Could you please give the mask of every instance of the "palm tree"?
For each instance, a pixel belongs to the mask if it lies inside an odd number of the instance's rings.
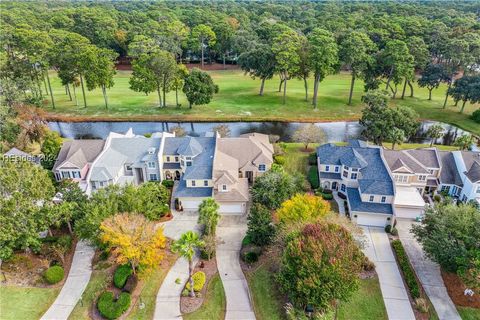
[[[202,240],[200,240],[198,234],[192,231],[188,231],[182,235],[179,240],[174,242],[171,247],[172,252],[177,253],[181,256],[188,260],[189,264],[189,278],[188,280],[190,284],[190,296],[194,298],[194,285],[192,276],[193,274],[193,258],[195,254],[195,250],[203,246],[204,244]]]
[[[460,150],[468,150],[475,142],[475,137],[470,134],[464,134],[456,139],[454,143],[454,145],[460,148]]]

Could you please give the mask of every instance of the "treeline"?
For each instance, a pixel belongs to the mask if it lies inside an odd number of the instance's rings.
[[[185,93],[200,89],[199,85],[188,89],[184,88],[186,70],[174,66],[186,62],[218,61],[225,63],[237,63],[253,77],[261,79],[260,95],[263,93],[263,82],[277,74],[280,78],[279,90],[283,90],[285,102],[289,80],[293,78],[303,79],[305,83],[305,96],[308,101],[307,77],[315,77],[312,104],[316,106],[319,85],[326,76],[343,68],[352,71],[351,88],[357,78],[364,80],[366,90],[384,87],[394,97],[404,97],[408,87],[411,97],[416,74],[421,74],[419,85],[432,90],[442,82],[447,83],[455,103],[462,102],[462,110],[468,100],[473,103],[479,100],[480,30],[479,14],[480,4],[475,2],[418,2],[398,3],[394,2],[356,3],[303,1],[291,3],[263,2],[104,2],[100,3],[78,2],[5,2],[0,3],[2,26],[2,45],[1,63],[3,100],[12,101],[20,96],[35,101],[41,99],[43,91],[49,94],[54,107],[54,102],[46,70],[56,68],[69,96],[79,85],[83,91],[101,87],[108,106],[106,90],[113,85],[114,63],[116,57],[133,57],[133,75],[130,83],[133,90],[146,93],[157,91],[160,105],[165,107],[165,92],[182,89]],[[203,98],[189,103],[205,103],[216,89],[212,83]],[[469,76],[462,81],[453,81],[464,74]],[[350,89],[349,104],[353,98]]]

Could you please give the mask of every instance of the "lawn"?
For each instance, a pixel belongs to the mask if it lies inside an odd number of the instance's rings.
[[[457,309],[462,319],[463,320],[480,320],[480,309],[477,309],[465,307],[457,307]]]
[[[226,300],[223,285],[220,277],[217,273],[217,275],[213,276],[208,285],[205,299],[202,306],[196,311],[188,314],[183,314],[183,319],[188,320],[204,319],[215,320],[222,320],[225,318]]]
[[[129,90],[130,71],[119,71],[115,77],[115,86],[108,90],[109,110],[105,109],[103,97],[100,90],[86,91],[88,108],[83,108],[83,100],[80,88],[76,90],[80,108],[71,102],[55,73],[51,72],[52,82],[57,109],[47,108],[51,113],[51,119],[67,119],[86,120],[90,119],[105,120],[139,120],[152,121],[156,120],[187,121],[321,121],[352,120],[360,117],[363,106],[360,100],[363,90],[362,81],[357,81],[354,90],[353,106],[346,105],[350,83],[350,74],[342,73],[327,77],[319,86],[319,106],[315,111],[310,103],[304,100],[303,82],[299,80],[290,80],[287,87],[287,104],[282,104],[282,95],[278,91],[278,78],[266,81],[264,96],[258,96],[259,80],[253,80],[238,70],[210,71],[214,80],[219,86],[219,91],[210,104],[189,109],[185,96],[180,92],[180,108],[175,107],[175,92],[170,92],[167,96],[167,108],[158,108],[157,95],[153,93],[147,95]],[[443,84],[438,90],[434,90],[432,101],[427,100],[428,90],[415,87],[415,98],[396,99],[391,101],[393,105],[403,105],[413,107],[419,114],[422,119],[430,119],[451,123],[480,135],[480,126],[467,117],[479,106],[466,104],[465,114],[459,114],[459,108],[449,104],[446,109],[442,108],[446,88]],[[309,87],[313,88],[313,80],[310,79]]]
[[[305,175],[307,174],[308,164],[308,157],[310,153],[314,152],[318,144],[313,144],[309,145],[310,151],[305,152],[303,144],[299,143],[285,143],[286,148],[285,149],[285,162],[284,167],[286,171],[291,174],[295,174],[299,173]]]
[[[40,318],[48,309],[58,295],[61,288],[36,288],[24,287],[4,286],[0,286],[0,319],[4,320],[15,319],[29,320],[30,319],[35,320]]]

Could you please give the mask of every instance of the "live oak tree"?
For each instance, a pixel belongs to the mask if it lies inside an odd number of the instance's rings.
[[[456,80],[452,87],[448,88],[448,93],[457,101],[462,101],[462,104],[461,108],[460,113],[463,113],[467,101],[473,104],[479,102],[480,102],[480,78],[479,74],[474,76],[464,76],[460,79]]]
[[[262,96],[264,92],[264,87],[265,81],[272,78],[275,72],[275,57],[271,49],[268,45],[261,44],[250,50],[245,52],[241,54],[238,58],[238,63],[241,68],[245,73],[250,75],[253,79],[258,78],[261,80],[259,95]]]
[[[314,73],[314,90],[312,103],[315,109],[317,108],[318,90],[320,82],[324,80],[327,75],[334,73],[338,64],[338,50],[337,45],[333,36],[329,31],[317,28],[315,29],[309,34],[308,39],[310,47],[310,55],[312,72]]]
[[[210,103],[214,93],[218,93],[218,87],[213,81],[209,74],[198,69],[194,67],[190,72],[184,81],[183,91],[185,94],[189,103],[190,109],[194,105],[206,104]]]
[[[314,143],[320,143],[325,142],[326,138],[325,132],[319,127],[313,124],[306,124],[308,125],[303,125],[293,133],[292,140],[300,143],[304,144],[305,150],[308,149],[309,144]]]
[[[414,70],[414,58],[410,53],[406,43],[400,40],[392,40],[387,42],[384,49],[381,54],[381,58],[385,71],[385,76],[387,77],[386,86],[386,90],[390,89],[393,94],[393,98],[395,98],[397,91],[397,87],[403,79],[412,79]],[[394,89],[391,85],[391,81],[395,85]]]
[[[105,104],[105,108],[108,109],[108,104],[107,89],[111,88],[114,84],[113,78],[116,73],[115,64],[115,60],[119,54],[111,50],[98,48],[96,53],[95,58],[92,62],[87,73],[85,77],[88,90],[92,90],[98,87],[101,88],[104,99]]]
[[[412,36],[407,39],[407,45],[409,49],[409,53],[412,55],[414,62],[414,71],[418,71],[422,70],[426,67],[429,62],[431,58],[430,53],[427,46],[422,38],[417,36]],[[407,84],[410,89],[410,97],[414,97],[414,94],[412,82],[414,82],[415,78],[414,72],[413,72],[406,75],[402,92],[401,98],[404,99],[406,89]]]
[[[441,83],[449,81],[449,76],[445,69],[444,64],[428,64],[421,74],[421,78],[418,81],[418,85],[421,87],[426,87],[429,91],[429,96],[428,100],[432,100],[432,90],[438,88]]]
[[[202,69],[204,66],[204,52],[206,47],[212,47],[216,42],[216,34],[209,25],[201,24],[194,27],[191,32],[191,38],[192,46],[196,51],[200,50],[201,54],[201,63]]]
[[[163,233],[163,227],[156,228],[156,223],[148,221],[143,215],[135,214],[122,213],[104,220],[100,226],[101,233],[100,238],[102,242],[109,247],[118,264],[130,264],[135,275],[137,272],[144,273],[149,272],[161,262],[164,257],[164,251],[167,241]]]

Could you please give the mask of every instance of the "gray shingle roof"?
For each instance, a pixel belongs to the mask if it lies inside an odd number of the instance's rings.
[[[393,171],[397,170],[401,167],[404,166],[409,169],[415,173],[428,174],[427,170],[414,156],[410,154],[405,151],[391,150],[385,149],[383,151],[384,157],[389,167]]]
[[[63,144],[53,168],[54,171],[56,169],[65,162],[68,162],[73,164],[79,168],[83,168],[86,164],[94,161],[96,157],[100,154],[103,149],[105,142],[104,140],[87,139],[85,140],[76,140],[68,141]]]
[[[476,182],[480,180],[480,152],[468,151],[462,151],[461,154],[467,171],[465,173],[466,177],[472,182]]]
[[[363,168],[367,166],[368,165],[364,158],[352,147],[353,148],[348,148],[344,153],[339,159],[341,164],[352,168]]]
[[[179,169],[181,168],[180,163],[164,163],[163,165],[163,169]]]
[[[439,151],[439,156],[442,166],[440,177],[440,182],[443,184],[450,184],[459,186],[463,187],[462,180],[457,168],[454,157],[452,153],[448,151]]]
[[[184,180],[180,180],[176,186],[175,189],[173,193],[175,197],[211,197],[213,194],[213,188],[209,187],[187,187],[186,185],[186,181]]]
[[[437,157],[437,153],[436,149],[431,148],[433,149],[418,149],[406,150],[407,154],[408,153],[425,166],[429,168],[440,168],[440,165]]]
[[[355,188],[347,188],[348,199],[350,207],[350,211],[366,212],[370,213],[393,214],[392,204],[387,204],[367,202],[363,202],[357,189]]]

